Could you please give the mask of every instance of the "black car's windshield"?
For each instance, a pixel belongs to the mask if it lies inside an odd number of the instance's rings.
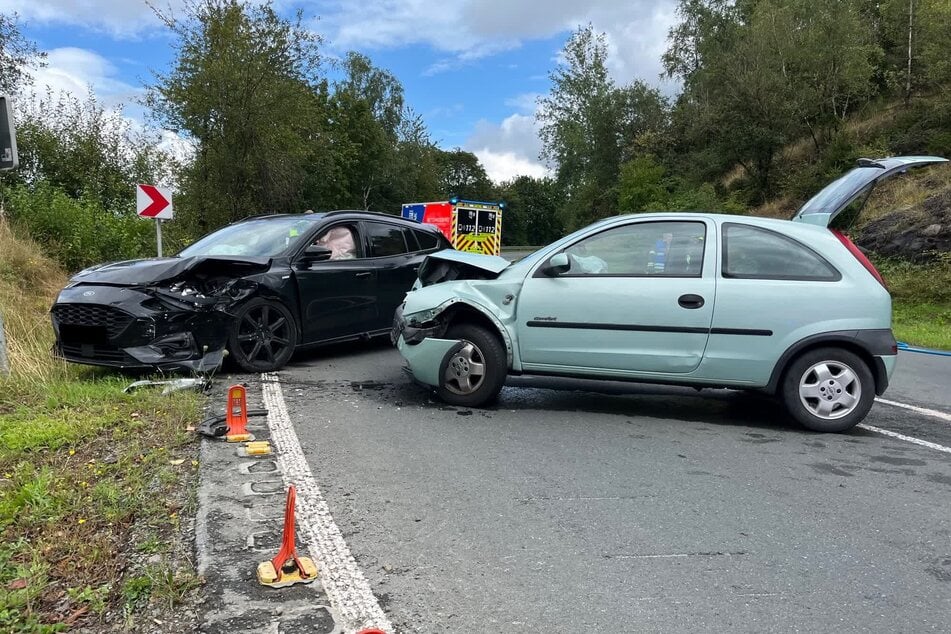
[[[272,257],[281,253],[293,246],[322,218],[322,214],[306,214],[308,215],[285,216],[255,219],[227,226],[202,238],[179,253],[179,257],[224,255],[233,256]]]

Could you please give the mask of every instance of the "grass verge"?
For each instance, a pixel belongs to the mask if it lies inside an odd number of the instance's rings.
[[[55,362],[48,353],[53,339],[47,310],[66,277],[52,262],[40,256],[39,246],[16,237],[0,219],[0,307],[9,346],[11,376],[0,378],[0,632],[56,632],[79,626],[95,629],[106,624],[134,631],[155,625],[150,617],[157,606],[177,603],[199,584],[187,552],[181,548],[181,515],[191,513],[194,500],[190,492],[197,468],[197,444],[185,428],[199,417],[201,404],[198,395],[178,393],[172,398],[146,392],[127,395],[121,389],[131,380]]]
[[[916,265],[905,261],[885,260],[875,262],[876,267],[882,274],[893,297],[893,329],[897,339],[913,345],[951,351],[951,254],[943,254],[934,262],[927,265]]]

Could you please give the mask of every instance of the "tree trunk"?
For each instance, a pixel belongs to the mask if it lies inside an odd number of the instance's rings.
[[[906,84],[905,93],[905,103],[906,107],[909,105],[911,97],[912,78],[913,34],[914,0],[909,0],[908,40],[907,59]]]

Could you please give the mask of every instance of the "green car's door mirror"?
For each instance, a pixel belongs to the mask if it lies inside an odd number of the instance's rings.
[[[570,270],[571,265],[567,253],[563,252],[554,255],[549,259],[543,270],[544,274],[550,276],[556,276],[565,273]]]

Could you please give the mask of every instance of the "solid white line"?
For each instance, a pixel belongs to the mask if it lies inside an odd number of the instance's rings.
[[[936,418],[951,423],[951,414],[935,410],[884,399],[876,397],[874,401],[892,406],[906,409],[917,413]]]
[[[392,633],[392,626],[380,606],[365,577],[359,568],[332,516],[306,460],[287,410],[277,374],[261,374],[264,402],[268,412],[267,420],[285,485],[295,485],[297,493],[296,510],[299,529],[317,565],[320,577],[331,604],[341,617],[347,633],[367,628],[376,628]]]
[[[908,442],[939,451],[951,454],[951,447],[946,446],[887,430],[862,423],[857,425],[857,427],[880,434]]]

